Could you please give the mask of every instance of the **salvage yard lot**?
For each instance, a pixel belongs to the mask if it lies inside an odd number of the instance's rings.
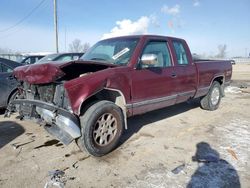
[[[41,127],[32,122],[24,122],[17,120],[14,115],[10,118],[4,118],[2,110],[0,117],[0,187],[43,187],[50,178],[47,173],[52,170],[61,170],[65,172],[65,187],[187,187],[207,185],[214,187],[250,187],[250,114],[250,64],[244,65],[233,65],[233,85],[226,89],[226,96],[222,101],[218,110],[210,112],[201,109],[196,101],[181,104],[128,119],[128,126],[129,130],[125,131],[120,145],[115,151],[101,158],[90,157],[87,153],[80,152],[75,143],[65,146],[53,138]],[[203,160],[199,164],[197,160]]]

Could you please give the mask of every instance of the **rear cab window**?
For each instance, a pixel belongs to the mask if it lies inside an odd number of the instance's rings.
[[[178,65],[187,65],[189,64],[187,56],[187,52],[182,42],[180,41],[173,41],[173,44],[177,60]]]

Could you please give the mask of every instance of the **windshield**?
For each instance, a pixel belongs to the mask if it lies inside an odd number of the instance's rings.
[[[83,60],[94,60],[103,61],[106,63],[122,65],[127,65],[136,46],[138,42],[138,38],[127,39],[125,38],[117,38],[113,39],[109,39],[101,41],[97,43],[80,58]]]
[[[58,55],[59,54],[52,54],[48,55],[40,59],[39,61],[35,62],[35,64],[39,64],[46,63],[49,61],[53,61]]]

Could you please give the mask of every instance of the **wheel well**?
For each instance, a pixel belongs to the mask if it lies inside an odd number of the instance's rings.
[[[218,76],[220,77],[216,77],[213,81],[214,82],[215,81],[219,82],[219,83],[221,86],[222,97],[226,96],[225,95],[224,88],[224,77],[222,76]]]
[[[126,107],[126,103],[125,98],[121,91],[107,88],[100,91],[94,95],[90,97],[82,103],[80,111],[80,116],[82,116],[87,110],[90,106],[98,101],[103,100],[107,100],[115,103],[121,109],[123,116],[125,129],[127,129],[127,118]]]
[[[219,82],[221,86],[223,84],[224,78],[223,76],[218,76],[220,77],[216,77],[213,81],[212,83],[215,81]]]
[[[10,99],[14,93],[18,91],[17,87],[16,89],[13,90],[8,97],[7,104],[9,103]]]
[[[116,90],[107,89],[103,89],[94,95],[90,97],[82,103],[81,108],[80,115],[84,114],[87,109],[94,103],[101,100],[107,100],[113,102],[122,109],[126,108],[125,107],[125,99],[123,95],[120,91]]]

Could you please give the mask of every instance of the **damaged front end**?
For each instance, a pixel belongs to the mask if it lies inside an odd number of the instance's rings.
[[[75,62],[71,62],[57,63],[36,64],[28,66],[23,66],[19,67],[14,70],[14,75],[20,83],[19,88],[18,86],[19,92],[18,98],[9,104],[6,112],[6,116],[10,116],[11,112],[15,111],[19,112],[20,119],[30,119],[35,121],[41,125],[44,125],[45,129],[63,143],[67,145],[73,140],[81,136],[81,132],[79,118],[77,112],[80,103],[84,100],[82,96],[86,97],[87,96],[86,92],[93,92],[89,89],[85,89],[82,85],[85,81],[82,81],[87,77],[93,75],[92,73],[107,69],[110,67],[114,67],[116,65],[109,65],[101,63],[79,61]],[[99,86],[94,83],[93,86]],[[95,87],[91,88],[95,91]]]
[[[78,117],[73,114],[69,102],[66,92],[64,88],[63,83],[54,83],[38,85],[34,84],[30,84],[26,82],[22,82],[19,88],[19,97],[10,104],[7,109],[7,116],[10,116],[10,113],[14,110],[19,112],[20,119],[30,119],[35,121],[39,124],[44,126],[45,129],[63,143],[67,145],[73,140],[81,136],[81,134]]]

